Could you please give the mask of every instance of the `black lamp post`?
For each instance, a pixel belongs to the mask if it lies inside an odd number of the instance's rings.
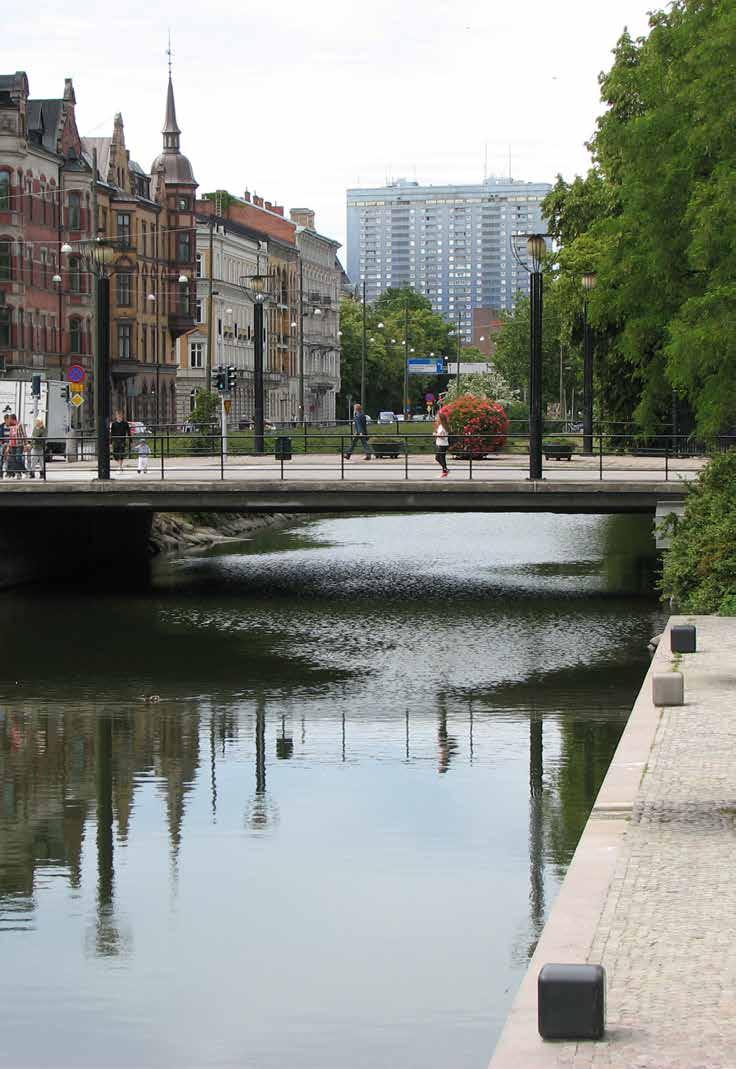
[[[594,288],[596,284],[596,275],[592,273],[585,273],[582,277],[582,283],[584,290],[584,338],[583,393],[583,452],[588,455],[592,454],[593,446],[593,354],[592,333],[588,319],[588,306],[589,294]]]
[[[361,406],[365,411],[365,388],[366,366],[366,331],[367,327],[366,318],[366,282],[364,277],[362,283],[362,335],[361,358],[361,374],[360,397]]]
[[[96,341],[94,357],[94,393],[97,448],[97,477],[101,480],[110,480],[110,447],[109,434],[111,389],[109,344],[110,340],[110,275],[114,272],[111,266],[115,253],[115,246],[100,236],[95,239],[79,243],[76,252],[84,262],[87,269],[95,276],[96,292]],[[62,254],[68,255],[76,251],[66,242],[60,249]]]
[[[254,302],[254,452],[261,455],[265,450],[264,429],[264,306],[269,299],[268,285],[271,275],[258,272],[243,279],[244,287]]]
[[[546,250],[544,236],[536,234],[527,237],[527,253],[531,263],[530,278],[530,301],[531,305],[530,326],[530,370],[529,393],[529,478],[535,480],[542,479],[542,443],[543,431],[542,408],[542,322],[543,300],[543,277],[541,271],[541,262]]]

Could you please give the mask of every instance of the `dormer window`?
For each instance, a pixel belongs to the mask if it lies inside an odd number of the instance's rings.
[[[190,203],[189,198],[185,197],[179,197],[177,201],[177,206],[179,211],[190,211]]]

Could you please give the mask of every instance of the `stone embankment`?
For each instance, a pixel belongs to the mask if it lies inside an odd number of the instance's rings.
[[[550,1069],[561,1066],[588,1069],[735,1069],[736,1059],[736,880],[732,863],[736,846],[736,730],[733,711],[736,688],[736,619],[713,617],[672,617],[660,641],[648,673],[492,1059],[490,1069]],[[543,1042],[537,1032],[537,976],[544,963],[601,963],[607,973],[607,1031],[602,1041]],[[659,708],[652,701],[652,674],[682,672],[685,696],[683,705]],[[694,623],[697,628],[697,653],[673,654],[669,646],[672,623]]]
[[[281,513],[267,514],[245,513],[217,513],[208,512],[195,514],[155,513],[153,520],[149,545],[152,555],[208,546],[227,539],[246,538],[261,531],[285,526],[295,521],[295,517]]]

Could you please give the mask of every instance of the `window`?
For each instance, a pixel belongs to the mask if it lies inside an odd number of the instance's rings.
[[[131,342],[131,325],[120,323],[118,326],[118,357],[121,359],[129,359],[132,357]]]
[[[190,202],[188,198],[184,197],[178,197],[177,204],[178,210],[183,211],[190,211]]]
[[[75,320],[70,320],[70,343],[73,353],[81,353],[81,320]]]
[[[143,325],[141,334],[142,340],[142,358],[145,363],[148,359],[148,335],[147,326]]]
[[[203,256],[200,252],[196,256],[195,265],[196,263],[196,278],[203,278]]]
[[[82,293],[82,270],[80,257],[72,256],[69,260],[69,286],[72,293]]]
[[[203,323],[203,302],[201,299],[197,299],[195,305],[195,322],[199,323]]]
[[[126,307],[132,304],[131,296],[132,289],[131,282],[131,275],[127,272],[122,272],[117,275],[117,305]]]
[[[177,235],[177,262],[182,263],[188,263],[191,258],[191,233],[188,231],[180,231]]]
[[[10,211],[10,173],[7,171],[0,171],[0,211]]]
[[[68,210],[68,229],[77,231],[81,229],[81,193],[73,191],[69,193]]]
[[[11,242],[6,240],[0,242],[0,280],[10,280],[12,277],[12,265]]]
[[[6,307],[0,307],[0,348],[9,348],[11,343],[10,309]]]
[[[142,224],[142,239],[143,255],[146,256],[148,255],[148,234],[147,225],[144,221]]]
[[[121,247],[129,247],[131,240],[131,217],[129,213],[117,213],[117,238],[118,242]]]
[[[204,343],[194,343],[194,342],[190,344],[190,367],[195,368],[203,368],[204,364],[203,352],[204,348]]]
[[[190,296],[188,284],[179,284],[178,305],[178,313],[183,316],[188,316],[190,312]]]

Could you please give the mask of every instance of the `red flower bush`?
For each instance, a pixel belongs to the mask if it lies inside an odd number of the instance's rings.
[[[472,395],[466,394],[443,406],[441,410],[448,418],[450,428],[451,442],[450,452],[454,455],[480,457],[499,450],[506,443],[509,424],[509,419],[504,409],[499,403]]]

